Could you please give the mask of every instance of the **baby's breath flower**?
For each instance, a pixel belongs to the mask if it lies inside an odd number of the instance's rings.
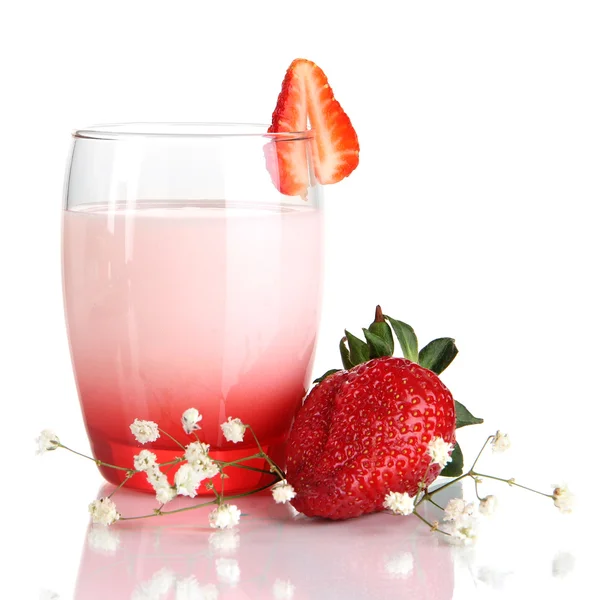
[[[35,440],[38,446],[36,453],[39,454],[44,454],[45,452],[54,450],[59,447],[60,441],[57,435],[51,430],[45,428]]]
[[[498,504],[497,497],[493,495],[488,495],[481,500],[479,504],[479,512],[483,515],[487,516],[491,516],[496,510]]]
[[[150,466],[146,471],[148,481],[156,492],[159,488],[168,487],[169,483],[167,477],[161,470],[157,463]]]
[[[196,496],[196,491],[200,484],[202,477],[200,473],[190,465],[188,463],[181,465],[175,475],[175,483],[177,494],[188,496],[192,498]]]
[[[111,555],[116,553],[120,545],[120,538],[118,532],[112,529],[105,527],[91,526],[87,538],[89,547],[100,553]]]
[[[221,424],[221,428],[225,438],[227,441],[235,443],[241,442],[243,441],[246,425],[238,418],[232,419],[230,416],[227,421]]]
[[[237,560],[229,558],[218,558],[215,562],[218,580],[233,587],[237,585],[240,579],[240,568]]]
[[[209,523],[212,528],[225,529],[231,528],[238,524],[240,520],[241,512],[236,505],[226,504],[222,504],[209,513]]]
[[[210,446],[208,444],[197,441],[191,443],[187,445],[185,452],[185,459],[193,466],[201,460],[207,456]]]
[[[89,506],[89,510],[94,524],[110,525],[117,521],[121,516],[117,510],[114,502],[110,498],[106,497],[92,501]]]
[[[210,479],[216,476],[220,471],[218,465],[211,459],[207,456],[206,456],[193,465],[193,467],[200,477],[200,481],[206,479]]]
[[[143,444],[156,441],[160,435],[157,424],[155,422],[151,421],[140,420],[136,418],[130,426],[130,429],[135,438],[139,443]]]
[[[166,504],[172,500],[177,494],[175,488],[169,485],[161,486],[156,489],[156,500],[161,504]]]
[[[511,443],[508,435],[501,432],[497,431],[494,437],[491,442],[493,452],[498,453],[504,452],[510,448]]]
[[[445,442],[442,437],[436,437],[430,441],[427,448],[427,453],[432,457],[432,463],[443,467],[451,461],[451,454],[454,448],[452,444]]]
[[[411,514],[414,510],[414,503],[415,499],[414,497],[410,497],[408,493],[388,492],[384,501],[383,506],[395,514],[403,515],[405,516]]]
[[[155,454],[145,449],[140,451],[138,455],[134,456],[134,467],[136,471],[142,471],[146,472],[157,464],[156,462],[157,458]]]
[[[295,586],[288,580],[276,579],[272,587],[273,598],[276,600],[292,600],[294,596],[295,590]]]
[[[200,426],[197,424],[202,420],[202,416],[196,408],[189,408],[183,412],[181,421],[184,430],[187,434],[191,434],[195,430],[199,430]]]
[[[464,516],[472,516],[474,513],[474,504],[465,502],[462,498],[453,498],[448,501],[445,511],[444,521],[455,521]]]
[[[474,516],[464,514],[456,519],[451,521],[449,533],[453,541],[465,545],[469,545],[475,542],[477,535],[477,522]]]
[[[285,480],[284,480],[277,483],[272,489],[272,495],[276,503],[280,503],[284,504],[289,501],[293,499],[296,495],[294,488]]]
[[[575,500],[575,497],[569,489],[567,485],[556,485],[553,493],[553,497],[554,505],[558,508],[561,513],[567,514],[572,512]]]

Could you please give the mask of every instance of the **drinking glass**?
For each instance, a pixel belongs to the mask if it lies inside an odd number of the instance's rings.
[[[63,285],[68,338],[81,409],[94,457],[110,464],[133,468],[133,458],[144,446],[156,454],[159,462],[174,460],[195,437],[184,432],[180,418],[186,409],[196,407],[202,415],[198,439],[211,445],[212,458],[229,462],[257,452],[249,431],[241,443],[227,442],[219,425],[232,416],[252,426],[266,453],[283,466],[287,434],[309,384],[320,315],[322,276],[322,192],[312,172],[310,132],[268,134],[267,126],[231,124],[136,124],[100,125],[75,132],[66,180],[63,220]],[[272,481],[271,475],[248,469],[228,468],[224,491],[245,491]],[[293,173],[307,183],[298,196],[283,195],[279,183],[290,176],[277,159],[278,154],[296,157]],[[135,418],[157,422],[163,432],[157,440],[141,447],[128,427]],[[121,484],[127,472],[100,466],[101,473],[110,483]],[[139,473],[125,483],[129,487],[151,491],[144,475]],[[244,464],[269,471],[262,459]],[[176,466],[168,474],[172,481]]]

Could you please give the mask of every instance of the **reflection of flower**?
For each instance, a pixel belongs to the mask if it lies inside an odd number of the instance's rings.
[[[451,461],[451,454],[453,450],[453,445],[444,441],[443,437],[436,437],[430,441],[427,448],[427,453],[432,457],[432,463],[444,467]]]
[[[193,408],[188,408],[182,415],[182,425],[184,430],[187,434],[191,434],[195,430],[199,430],[200,426],[197,424],[202,420],[202,416],[197,409]]]
[[[230,529],[224,529],[212,533],[209,537],[209,543],[212,549],[224,553],[230,553],[236,551],[240,544],[240,537],[237,531]]]
[[[50,590],[42,590],[40,594],[39,600],[59,600],[59,595],[56,593]]]
[[[175,590],[175,600],[216,600],[218,597],[218,588],[213,584],[209,584],[201,586],[194,575],[192,575],[186,578],[177,580]]]
[[[561,513],[572,513],[575,498],[571,491],[569,490],[567,485],[556,485],[552,495],[554,503]]]
[[[120,544],[120,538],[118,533],[112,529],[105,527],[92,526],[89,531],[87,538],[89,546],[94,550],[101,553],[112,555],[116,552]]]
[[[150,581],[142,582],[136,587],[132,596],[132,600],[160,600],[167,595],[175,582],[175,575],[168,568],[164,568],[154,573]]]
[[[94,500],[91,504],[90,502],[88,509],[92,517],[92,520],[94,524],[110,525],[117,521],[120,517],[115,504],[109,497]]]
[[[139,443],[143,444],[156,441],[160,436],[157,423],[150,421],[140,420],[136,418],[130,426],[130,429],[135,438]]]
[[[383,504],[384,508],[388,509],[395,514],[403,515],[405,516],[411,514],[414,510],[414,506],[415,498],[408,495],[408,493],[389,492],[386,496]]]
[[[295,586],[288,580],[275,579],[277,580],[274,583],[272,588],[273,598],[276,600],[292,600],[294,596]]]
[[[48,451],[51,451],[56,449],[60,443],[58,436],[51,430],[46,429],[41,432],[40,436],[36,440],[38,445],[37,454],[42,454]]]
[[[230,528],[238,524],[240,520],[241,512],[236,505],[226,504],[222,504],[209,513],[209,523],[212,528],[225,529]]]
[[[387,559],[385,565],[385,571],[390,575],[394,577],[406,577],[412,573],[414,566],[414,559],[411,552],[403,552],[398,555]]]
[[[218,558],[215,562],[217,576],[220,582],[227,584],[233,587],[237,585],[239,582],[241,574],[239,565],[237,559],[223,558]]]
[[[282,480],[275,485],[272,489],[272,495],[276,503],[280,503],[283,504],[293,499],[297,495],[293,487],[286,480]]]
[[[567,575],[574,569],[575,563],[575,557],[571,554],[567,552],[560,552],[556,554],[552,562],[552,575],[555,577],[563,577]]]
[[[227,441],[235,443],[242,442],[243,440],[246,427],[242,421],[238,418],[232,419],[230,416],[227,421],[221,424],[221,428],[225,438]]]

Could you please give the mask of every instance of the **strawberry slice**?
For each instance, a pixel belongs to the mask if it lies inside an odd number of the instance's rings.
[[[309,121],[314,136],[311,146],[312,159],[317,180],[323,184],[335,183],[346,177],[357,167],[359,159],[359,145],[357,135],[348,117],[335,97],[324,73],[314,62],[304,59],[295,59],[287,70],[273,115],[269,133],[289,133],[306,131]],[[309,184],[305,144],[292,141],[293,135],[286,135],[275,139],[265,149],[268,169],[275,184],[283,194],[305,196]]]

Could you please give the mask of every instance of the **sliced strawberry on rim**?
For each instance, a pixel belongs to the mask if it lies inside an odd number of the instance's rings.
[[[359,145],[357,135],[348,117],[335,97],[324,73],[314,62],[304,59],[295,59],[287,70],[273,115],[269,133],[291,134],[273,138],[273,144],[268,144],[266,149],[267,167],[276,186],[284,194],[305,196],[309,184],[305,144],[295,142],[292,133],[305,131],[309,121],[314,135],[311,145],[312,159],[317,180],[323,184],[335,183],[346,177],[357,167],[359,159]]]

